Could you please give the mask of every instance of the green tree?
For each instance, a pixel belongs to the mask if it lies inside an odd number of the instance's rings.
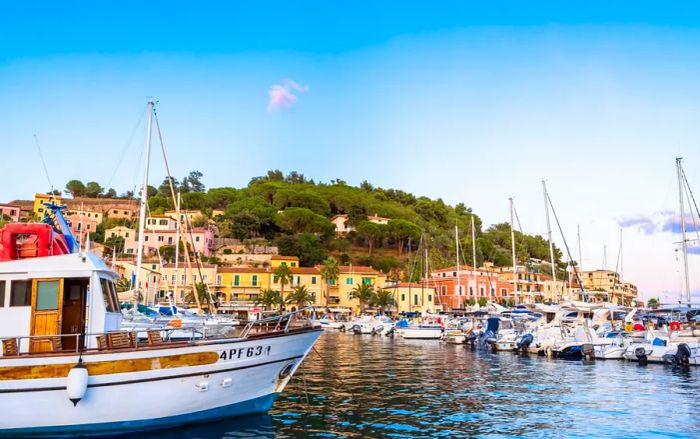
[[[301,266],[309,267],[321,263],[327,257],[327,253],[322,242],[318,236],[308,233],[303,233],[294,235],[283,235],[278,238],[276,242],[281,255],[288,256],[295,256],[299,257]]]
[[[356,230],[357,234],[361,237],[367,242],[368,246],[368,253],[371,257],[373,248],[375,241],[380,240],[384,237],[384,226],[379,224],[374,223],[369,221],[363,221],[357,226]]]
[[[406,241],[409,239],[417,240],[420,236],[421,232],[420,228],[414,223],[403,219],[398,219],[394,220],[390,220],[387,225],[388,234],[396,240],[398,249],[398,255],[401,256]]]
[[[317,233],[323,235],[329,236],[333,234],[335,229],[333,225],[325,216],[319,215],[306,208],[299,208],[294,207],[285,209],[282,213],[277,215],[275,222],[282,230],[292,233]]]
[[[167,246],[162,246],[159,248],[159,252],[162,259],[168,263],[173,263],[175,260],[175,247],[170,245],[165,245]]]
[[[294,304],[297,306],[297,310],[305,307],[310,304],[314,304],[314,295],[309,291],[305,285],[301,285],[294,288],[287,298],[286,301],[287,304]]]
[[[291,282],[293,277],[290,267],[285,264],[283,264],[278,267],[274,270],[274,275],[276,282],[279,282],[280,286],[280,294],[283,301],[285,300],[284,292],[285,286]]]
[[[651,309],[655,309],[659,307],[660,303],[658,298],[650,298],[647,303],[647,307]]]
[[[184,298],[185,302],[190,303],[196,303],[197,301],[194,295],[193,291],[196,291],[199,302],[202,308],[210,308],[213,304],[211,300],[211,296],[208,292],[205,284],[201,282],[197,282],[195,285],[195,290],[190,289]]]
[[[478,299],[478,303],[480,307],[484,307],[486,306],[488,302],[487,298],[483,297],[481,297]]]
[[[176,192],[179,186],[179,183],[177,179],[173,177],[165,177],[163,181],[158,188],[158,194],[162,196],[170,198],[172,196],[170,188],[170,182],[172,180],[173,188]]]
[[[373,302],[375,295],[374,285],[369,284],[361,283],[348,293],[348,299],[353,300],[358,299],[360,306],[360,314],[364,313],[365,306]]]
[[[321,268],[320,271],[323,278],[326,286],[325,297],[325,305],[328,306],[330,301],[330,286],[336,284],[339,278],[340,270],[337,260],[331,257],[325,259]]]
[[[255,237],[259,235],[261,224],[261,220],[259,217],[248,211],[242,211],[231,216],[231,222],[230,233],[232,237],[243,240]]]
[[[85,189],[85,194],[87,197],[96,198],[103,194],[104,190],[102,186],[97,183],[98,182],[91,181],[86,184]]]
[[[266,309],[270,310],[275,307],[279,310],[284,303],[281,298],[280,293],[276,291],[267,288],[261,290],[257,298],[256,303],[263,305]]]
[[[396,303],[393,292],[387,289],[379,289],[374,295],[371,300],[371,304],[380,310],[381,313],[384,314],[386,310],[391,309]]]
[[[79,180],[71,180],[66,183],[65,190],[66,193],[70,194],[73,198],[77,197],[81,197],[85,196],[86,186]]]

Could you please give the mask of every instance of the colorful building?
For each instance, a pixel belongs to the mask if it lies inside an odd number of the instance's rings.
[[[0,220],[6,220],[12,222],[19,222],[21,215],[21,207],[17,205],[9,204],[0,204]]]
[[[402,282],[392,286],[388,285],[383,289],[392,292],[395,302],[395,306],[390,309],[393,314],[410,313],[420,313],[427,312],[431,313],[443,311],[441,305],[436,305],[435,300],[437,292],[435,288],[425,286],[419,283],[414,283]]]
[[[205,256],[210,256],[213,251],[215,234],[211,228],[196,228],[188,232],[186,236],[181,236],[181,240],[186,241],[190,250]],[[146,230],[144,234],[144,253],[148,255],[155,255],[157,250],[163,246],[174,246],[176,241],[176,231],[172,230]],[[115,236],[121,236],[124,240],[124,247],[122,253],[129,254],[137,254],[138,234],[136,230],[121,226],[118,226],[105,231],[105,239]]]
[[[385,287],[386,281],[386,275],[366,266],[339,266],[339,276],[337,282],[330,282],[328,294],[329,298],[327,306],[342,307],[352,309],[355,313],[359,312],[360,304],[358,300],[349,298],[348,294],[359,285],[364,284],[372,285],[376,289],[381,289]]]
[[[444,311],[459,309],[464,309],[467,303],[477,303],[481,299],[493,302],[500,302],[508,299],[513,290],[513,285],[500,273],[488,264],[475,270],[468,266],[461,266],[458,271],[456,267],[450,267],[432,271],[426,286],[435,288],[437,292],[434,305],[441,306]]]
[[[103,213],[98,211],[94,211],[90,209],[85,209],[71,210],[66,212],[65,217],[70,223],[71,230],[76,237],[80,242],[84,242],[88,233],[95,233],[98,225],[102,223],[103,219]]]
[[[636,286],[630,283],[622,282],[618,273],[610,270],[595,270],[579,272],[579,278],[589,300],[596,302],[609,301],[615,304],[628,306],[637,300],[638,291]],[[578,287],[578,282],[572,282],[573,286]]]
[[[268,267],[219,267],[218,270],[214,287],[221,298],[222,303],[234,305],[247,304],[255,304],[262,289],[270,288],[272,270]]]
[[[40,194],[36,193],[34,199],[33,211],[41,218],[46,210],[44,205],[47,203],[51,203],[59,205],[62,203],[62,197],[57,195],[45,194]]]

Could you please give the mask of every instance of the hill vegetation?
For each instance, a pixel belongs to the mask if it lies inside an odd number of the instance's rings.
[[[205,189],[200,171],[192,171],[181,183],[173,179],[173,183],[182,193],[182,209],[200,209],[206,217],[212,217],[212,209],[224,210],[224,215],[214,217],[221,237],[236,238],[245,242],[264,241],[278,245],[281,254],[299,256],[303,267],[321,263],[327,256],[333,256],[344,264],[369,265],[390,275],[405,277],[411,272],[412,258],[423,239],[429,250],[429,262],[431,269],[454,265],[456,248],[454,237],[454,226],[459,227],[462,262],[472,266],[471,222],[474,221],[476,240],[476,261],[479,266],[488,260],[498,266],[511,266],[511,244],[510,227],[508,223],[495,224],[484,231],[482,219],[463,203],[448,205],[443,200],[414,195],[401,190],[376,187],[366,181],[356,188],[339,179],[326,183],[317,183],[294,171],[286,175],[276,169],[263,176],[253,178],[245,188],[226,187]],[[516,255],[520,264],[530,264],[534,271],[550,272],[547,264],[531,265],[532,260],[549,260],[548,242],[540,236],[516,232]],[[149,186],[149,207],[154,214],[174,208],[167,179],[158,188]],[[336,214],[348,214],[348,223],[357,229],[338,237],[330,220]],[[389,218],[388,224],[376,224],[366,218],[374,215]],[[76,186],[80,192],[82,183],[72,180],[65,191],[74,194]],[[560,249],[554,248],[559,270],[565,268]]]

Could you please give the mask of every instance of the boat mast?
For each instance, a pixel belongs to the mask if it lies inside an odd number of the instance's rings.
[[[180,230],[180,220],[179,216],[181,199],[181,193],[179,190],[177,194],[176,214],[177,218],[175,223],[176,227],[176,235],[175,258],[175,277],[173,297],[173,301],[177,307],[178,297],[179,275],[179,252]]]
[[[543,191],[545,207],[545,213],[550,253],[550,258],[552,274],[553,282],[553,288],[554,294],[558,302],[561,299],[558,294],[556,272],[551,228],[550,224],[549,207],[548,197],[546,185],[546,181],[542,180]]]
[[[518,303],[517,290],[517,266],[515,245],[514,222],[514,212],[513,197],[509,198],[510,214],[511,243],[512,251],[512,261],[513,283],[513,294],[515,302]]]
[[[476,272],[477,268],[476,255],[475,227],[475,223],[473,214],[472,213],[471,224],[472,246],[473,277],[474,287],[473,293],[474,291],[474,297],[476,297],[477,285],[477,277]]]
[[[455,224],[455,234],[456,256],[456,271],[457,295],[461,297],[462,290],[461,292],[460,273],[460,259],[459,246],[460,248],[459,239],[459,235],[458,226],[459,225]]]
[[[144,235],[146,215],[148,188],[148,183],[150,156],[153,110],[154,112],[154,103],[152,99],[148,103],[148,110],[147,133],[145,147],[145,152],[144,177],[140,200],[139,226],[138,235],[137,258],[135,280],[134,301],[138,305],[139,299],[138,295],[141,289],[140,284],[140,279],[143,255]]]
[[[688,269],[688,253],[686,233],[685,212],[683,194],[683,185],[682,181],[683,177],[682,164],[681,165],[682,157],[676,158],[678,185],[681,229],[682,235],[683,262],[684,276],[684,286],[687,303],[690,304],[690,291]]]

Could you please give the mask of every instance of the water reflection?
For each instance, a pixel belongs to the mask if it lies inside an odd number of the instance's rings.
[[[276,404],[270,416],[234,420],[180,431],[176,437],[219,438],[244,437],[481,437],[699,437],[695,411],[696,397],[700,389],[697,370],[684,371],[653,365],[642,367],[632,363],[598,361],[594,363],[568,362],[504,353],[474,352],[462,346],[445,345],[438,342],[394,339],[327,332],[318,342],[317,351],[311,354]]]

